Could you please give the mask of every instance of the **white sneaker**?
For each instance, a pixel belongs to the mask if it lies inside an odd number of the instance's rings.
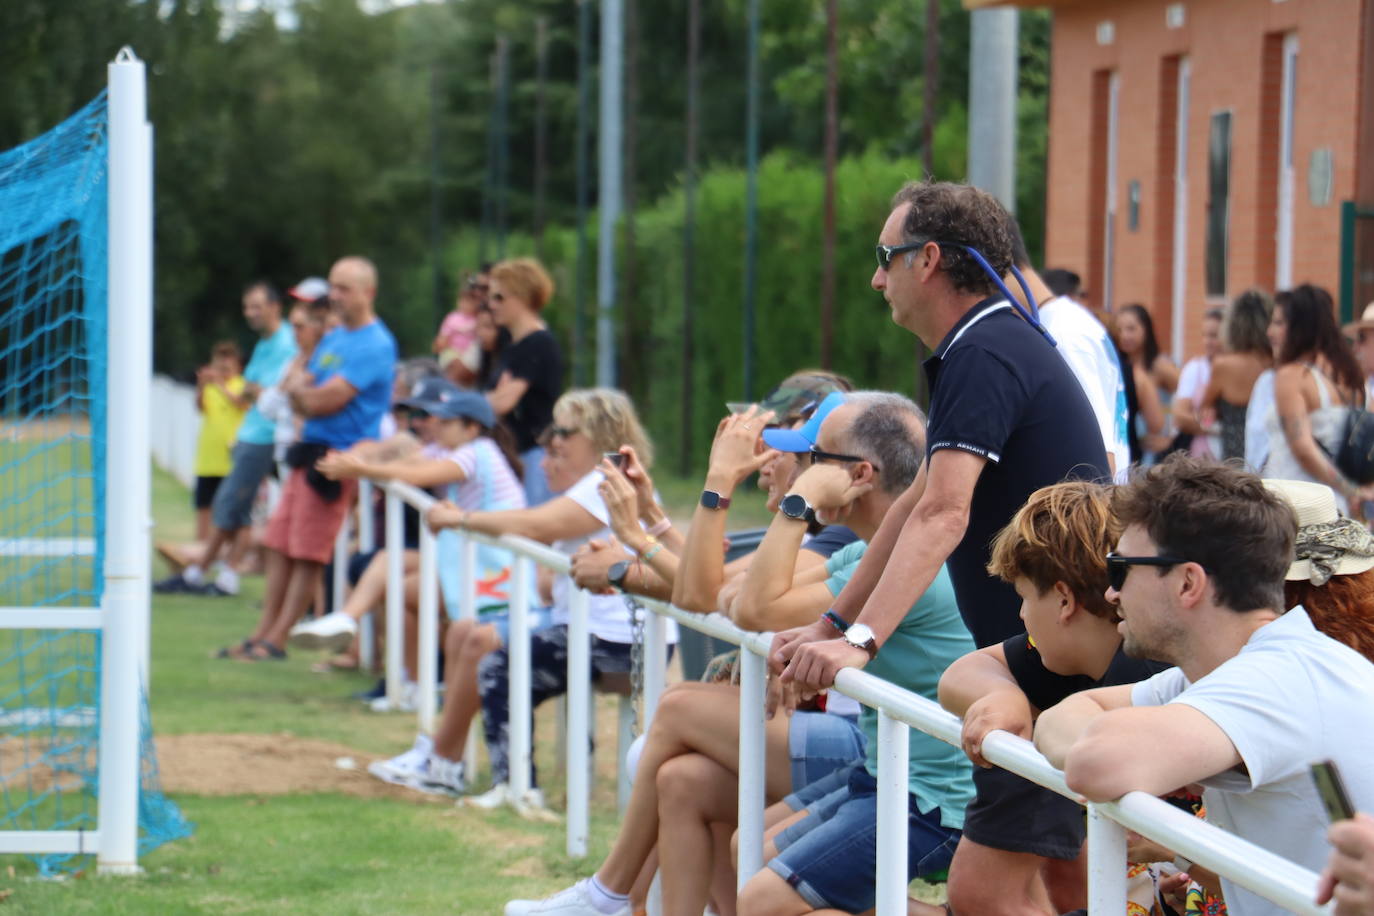
[[[585,879],[570,887],[542,900],[517,900],[508,902],[504,910],[505,916],[563,916],[630,916],[631,911],[628,902],[621,908],[605,913],[594,906],[583,888]]]
[[[415,712],[417,707],[418,683],[408,681],[401,684],[401,696],[394,704],[388,697],[384,696],[370,700],[368,704],[371,711],[380,713],[395,712]]]
[[[512,802],[513,797],[508,783],[498,783],[486,792],[478,795],[471,795],[461,798],[458,802],[459,806],[473,807],[490,810],[502,807]]]
[[[388,760],[372,762],[368,767],[368,773],[385,782],[396,785],[411,786],[417,785],[424,776],[433,747],[432,739],[424,734],[416,737],[412,748],[401,754]]]
[[[453,761],[431,753],[426,762],[423,774],[414,788],[427,793],[455,796],[462,796],[466,791],[466,782],[464,774],[464,764],[460,761]]]
[[[292,648],[303,649],[328,649],[336,652],[343,651],[352,641],[358,630],[358,623],[342,612],[332,612],[321,617],[300,622],[290,632],[288,642]]]

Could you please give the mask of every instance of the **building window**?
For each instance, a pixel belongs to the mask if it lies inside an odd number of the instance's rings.
[[[1206,240],[1206,293],[1208,297],[1225,298],[1227,288],[1227,269],[1229,224],[1229,196],[1232,118],[1231,111],[1213,113],[1210,126],[1208,165],[1208,183],[1209,193],[1207,205]]]

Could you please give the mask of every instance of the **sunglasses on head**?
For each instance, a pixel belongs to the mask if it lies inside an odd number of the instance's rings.
[[[1109,586],[1116,591],[1121,591],[1131,567],[1136,566],[1173,567],[1190,561],[1181,558],[1169,556],[1142,556],[1138,557],[1124,556],[1111,552],[1106,555],[1106,569]]]
[[[872,466],[875,473],[879,472],[878,466],[867,459],[863,457],[827,452],[812,444],[808,452],[804,453],[807,466],[813,466],[819,461],[835,461],[847,463],[854,463],[868,461]]]

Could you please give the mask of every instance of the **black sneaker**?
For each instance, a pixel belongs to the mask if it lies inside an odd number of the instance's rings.
[[[385,678],[379,678],[373,688],[352,694],[352,698],[366,702],[386,696],[386,687]]]
[[[198,588],[187,581],[179,574],[154,583],[152,587],[153,592],[161,594],[178,593],[186,593],[194,591]]]
[[[227,591],[214,582],[210,582],[197,586],[188,584],[183,591],[200,596],[217,597],[233,597],[234,593]]]

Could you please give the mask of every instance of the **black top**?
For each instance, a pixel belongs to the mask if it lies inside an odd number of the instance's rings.
[[[857,535],[848,527],[841,525],[830,525],[825,527],[813,537],[806,541],[802,549],[815,553],[827,559],[840,549],[859,539]]]
[[[1129,657],[1119,647],[1103,676],[1096,680],[1085,675],[1065,676],[1049,671],[1044,665],[1038,650],[1030,645],[1029,637],[1024,633],[1006,639],[1002,644],[1009,670],[1033,707],[1042,711],[1055,705],[1071,694],[1093,688],[1138,683],[1171,666],[1159,662]]]
[[[924,365],[931,392],[928,431],[928,454],[944,449],[963,449],[988,459],[973,493],[966,533],[946,562],[964,621],[979,648],[999,642],[1023,630],[1019,615],[1020,600],[1011,586],[987,573],[991,541],[1036,490],[1069,478],[1109,480],[1104,444],[1093,411],[1075,375],[1050,343],[1000,299],[986,299],[963,316]]]
[[[528,389],[513,409],[503,418],[514,435],[519,451],[523,452],[535,447],[539,436],[551,424],[553,406],[562,392],[562,356],[556,340],[548,330],[540,329],[505,347],[494,375],[493,384],[506,372],[528,382]]]

